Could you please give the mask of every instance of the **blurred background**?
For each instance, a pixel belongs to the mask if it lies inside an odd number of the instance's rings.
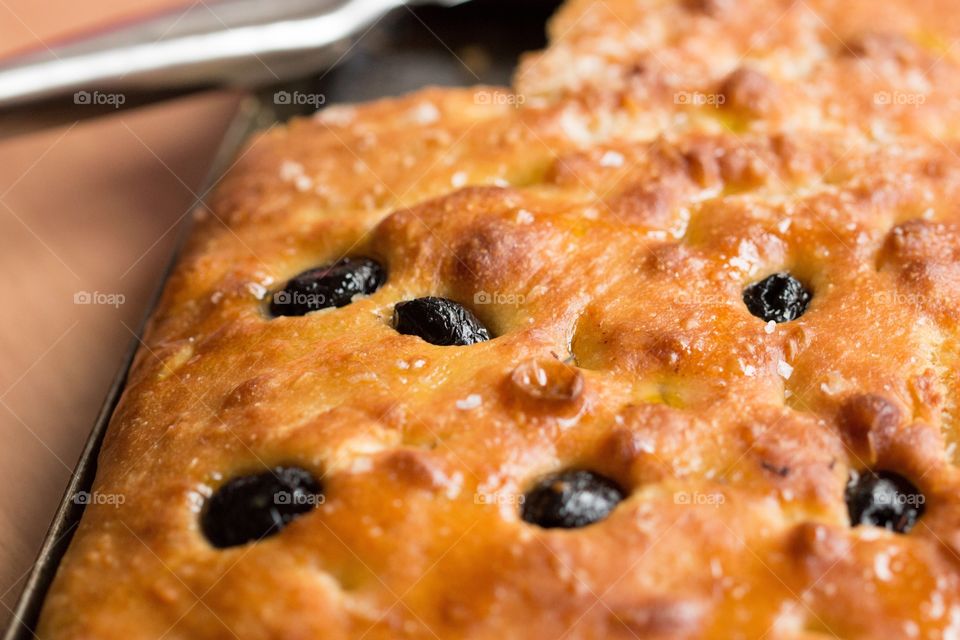
[[[0,251],[4,305],[0,305],[0,589],[0,629],[10,617],[107,392],[130,347],[186,220],[209,188],[214,157],[237,151],[226,132],[249,131],[328,104],[366,100],[402,93],[425,85],[507,84],[519,53],[544,46],[544,22],[559,2],[548,0],[475,0],[455,6],[403,6],[386,13],[392,0],[299,0],[283,6],[251,0],[70,0],[0,0],[0,69],[25,55],[63,53],[59,46],[93,33],[110,33],[166,11],[180,28],[190,12],[216,13],[229,1],[257,7],[352,4],[384,9],[346,41],[328,50],[294,56],[309,69],[294,76],[258,58],[254,66],[267,78],[256,86],[186,91],[182,86],[145,92],[136,87],[83,86],[83,90],[121,97],[122,104],[92,104],[67,91],[40,103],[4,107],[2,72],[0,78]],[[291,104],[291,94],[323,99]]]

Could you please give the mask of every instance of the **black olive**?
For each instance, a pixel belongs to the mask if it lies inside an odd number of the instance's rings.
[[[907,533],[922,515],[925,508],[925,496],[907,479],[895,473],[887,471],[865,471],[861,473],[853,472],[846,488],[845,496],[852,526],[869,525],[881,527],[900,533]]]
[[[805,313],[812,297],[811,292],[798,280],[788,273],[783,272],[774,274],[747,287],[743,294],[743,300],[751,314],[766,321],[774,321],[778,323],[787,322],[797,319]]]
[[[546,528],[576,528],[585,526],[604,519],[624,498],[624,492],[615,482],[599,474],[585,470],[569,470],[548,477],[542,480],[530,491],[525,495],[521,516],[524,521]]]
[[[357,258],[344,258],[332,264],[311,269],[303,272],[288,281],[282,289],[273,292],[269,306],[272,316],[301,316],[316,310],[332,307],[342,307],[350,303],[355,295],[370,295],[382,286],[386,279],[386,271],[379,263],[369,258],[359,257]]]
[[[222,548],[245,544],[277,533],[293,519],[310,510],[323,500],[320,483],[306,470],[296,467],[278,467],[256,475],[243,476],[232,479],[219,488],[207,502],[201,516],[201,526],[204,534],[213,546]]]
[[[443,346],[461,346],[473,344],[491,339],[491,334],[469,309],[449,299],[437,297],[426,297],[397,303],[394,310],[394,326],[399,333],[418,336],[431,344]]]

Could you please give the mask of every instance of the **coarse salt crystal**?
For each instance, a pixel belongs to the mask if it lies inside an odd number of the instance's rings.
[[[880,553],[875,556],[874,567],[874,572],[879,580],[887,582],[893,579],[893,574],[890,568],[890,556],[886,553]]]
[[[373,468],[372,459],[365,457],[355,459],[348,467],[350,473],[364,473],[369,471]]]
[[[611,168],[623,167],[624,157],[621,153],[611,150],[604,153],[600,160],[601,166]]]
[[[434,123],[440,119],[440,112],[434,104],[427,102],[419,104],[410,111],[410,116],[416,123],[424,125]]]
[[[267,289],[259,283],[248,283],[247,287],[250,292],[254,295],[256,299],[261,300],[263,299],[267,292]]]
[[[793,367],[785,361],[779,360],[777,366],[777,371],[780,376],[786,380],[789,380],[792,375],[793,371]]]
[[[356,113],[356,109],[348,106],[336,106],[323,109],[317,112],[314,116],[316,120],[326,124],[337,126],[344,126],[351,123],[355,119]]]
[[[283,181],[292,181],[304,175],[304,167],[300,163],[286,159],[281,165],[280,170],[280,176]]]
[[[455,404],[458,409],[465,410],[471,410],[481,406],[482,399],[479,394],[471,394],[466,398],[461,400],[457,400]]]
[[[313,186],[313,182],[308,176],[302,175],[304,176],[299,176],[295,179],[294,184],[298,191],[305,192],[311,190]]]

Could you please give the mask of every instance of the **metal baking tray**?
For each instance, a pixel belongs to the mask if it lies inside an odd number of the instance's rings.
[[[221,143],[206,185],[214,186],[251,133],[270,124],[315,111],[316,104],[298,104],[285,98],[299,91],[306,95],[323,95],[323,105],[363,101],[407,92],[427,85],[464,86],[476,84],[509,84],[519,54],[545,45],[544,23],[560,3],[553,0],[474,0],[454,7],[403,7],[393,10],[353,43],[341,60],[320,75],[263,89],[245,100]],[[33,640],[35,627],[46,595],[86,505],[75,497],[90,489],[96,472],[97,458],[109,422],[124,388],[129,369],[140,339],[133,340],[110,387],[12,615],[2,640]],[[177,247],[157,287],[137,332],[141,336],[189,231],[189,215],[179,230]]]

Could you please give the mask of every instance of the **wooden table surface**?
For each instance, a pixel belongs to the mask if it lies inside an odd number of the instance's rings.
[[[0,140],[0,278],[4,303],[0,308],[0,434],[0,628],[6,623],[106,391],[172,249],[174,224],[192,208],[217,146],[237,105],[237,95],[218,91]],[[147,11],[184,3],[180,0],[0,0],[0,57],[28,48],[43,47],[61,37]],[[84,293],[99,293],[98,299],[112,304],[76,304]]]

